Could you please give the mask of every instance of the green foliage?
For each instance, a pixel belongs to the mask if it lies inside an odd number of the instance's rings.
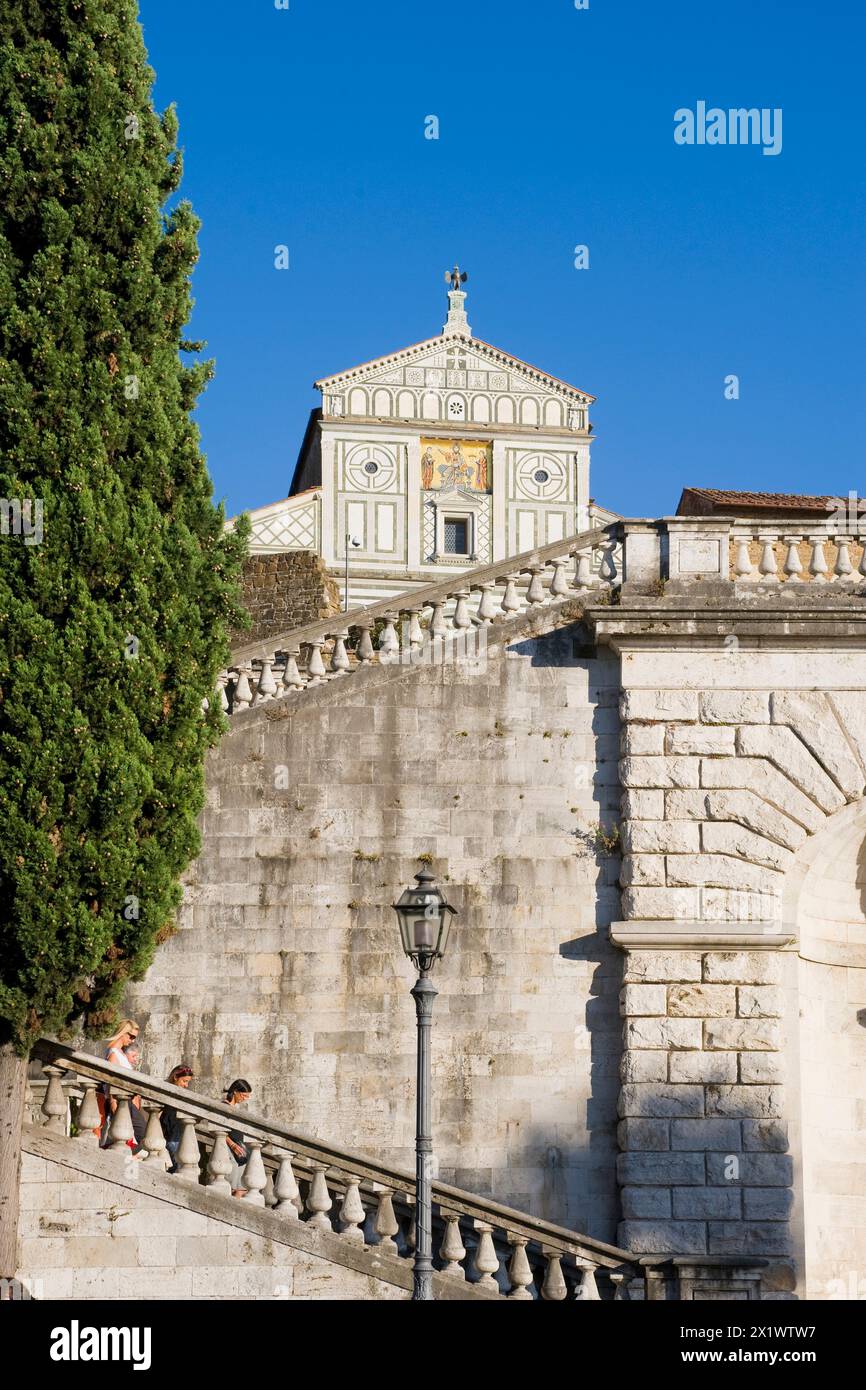
[[[186,202],[165,210],[182,177],[175,113],[156,114],[135,0],[6,0],[0,18],[0,498],[42,502],[43,540],[30,545],[22,535],[0,534],[0,1036],[23,1048],[43,1030],[59,1031],[81,1015],[92,1029],[106,1024],[129,977],[140,977],[171,928],[180,893],[178,876],[198,850],[197,816],[203,803],[203,759],[223,727],[218,710],[200,711],[226,658],[228,626],[242,624],[237,584],[247,531],[226,537],[189,413],[211,372],[210,364],[180,358],[199,348],[181,337],[191,309],[189,277],[197,256],[197,220]]]

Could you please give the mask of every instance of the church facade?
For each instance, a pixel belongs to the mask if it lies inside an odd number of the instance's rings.
[[[441,334],[315,382],[323,403],[311,413],[289,497],[251,512],[253,553],[305,550],[317,553],[340,586],[343,601],[348,558],[351,607],[370,602],[547,544],[616,516],[594,505],[589,494],[592,396],[473,336],[466,312],[465,274],[449,272],[448,316]]]

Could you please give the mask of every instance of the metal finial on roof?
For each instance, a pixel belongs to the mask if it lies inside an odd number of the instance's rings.
[[[450,283],[451,289],[459,290],[462,284],[468,280],[468,273],[460,271],[459,267],[456,263],[451,271],[445,271],[445,277],[446,283]]]
[[[472,331],[467,318],[464,305],[467,293],[460,287],[468,281],[468,273],[460,270],[459,265],[455,263],[453,270],[445,272],[445,279],[449,287],[448,293],[449,309],[447,320],[443,328],[443,335],[457,334],[471,337]]]

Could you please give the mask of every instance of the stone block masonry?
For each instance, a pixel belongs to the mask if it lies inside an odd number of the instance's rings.
[[[598,839],[618,822],[619,669],[615,657],[577,658],[574,624],[545,635],[521,618],[505,625],[502,645],[489,644],[485,661],[413,668],[376,666],[232,717],[231,731],[209,760],[203,852],[189,876],[179,931],[161,950],[145,981],[131,990],[126,1004],[143,1026],[149,1069],[160,1072],[183,1060],[194,1066],[200,1089],[216,1091],[238,1075],[251,1079],[256,1108],[312,1134],[413,1167],[415,1036],[411,967],[402,955],[392,903],[421,867],[429,864],[457,912],[447,959],[436,969],[433,1043],[435,1152],[441,1178],[601,1239],[613,1241],[619,1212],[615,1172],[622,956],[608,941],[607,925],[620,913],[619,858]]]
[[[337,583],[328,575],[321,557],[310,551],[287,551],[273,554],[253,554],[245,561],[243,576],[243,603],[250,616],[251,628],[232,635],[235,642],[247,643],[308,624],[341,611]]]

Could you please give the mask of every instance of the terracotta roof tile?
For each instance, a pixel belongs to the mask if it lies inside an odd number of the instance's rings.
[[[770,512],[800,511],[812,514],[831,512],[838,503],[837,499],[827,495],[812,495],[726,490],[708,488],[688,487],[683,490],[677,510],[678,515],[688,515],[697,512],[735,512],[742,509],[759,510]]]

